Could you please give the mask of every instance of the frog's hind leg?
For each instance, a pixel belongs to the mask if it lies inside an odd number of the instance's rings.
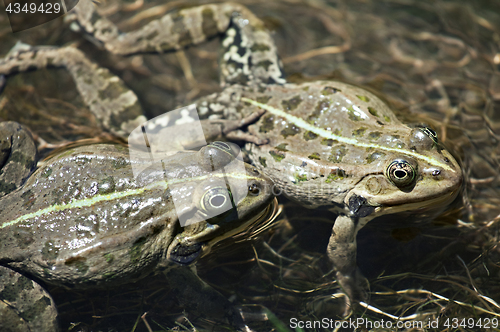
[[[10,269],[0,266],[0,331],[58,331],[57,319],[57,310],[51,297],[40,285],[24,276]]]
[[[92,112],[104,128],[108,128],[115,134],[121,137],[128,135],[132,130],[146,121],[142,109],[134,92],[128,89],[121,79],[111,73],[107,69],[99,67],[86,58],[82,52],[74,47],[34,47],[19,42],[0,62],[0,77],[7,76],[21,72],[50,67],[62,67],[68,70],[75,82],[81,96]]]
[[[37,160],[37,150],[35,144],[31,135],[27,129],[21,125],[15,122],[0,122],[0,198],[21,186],[36,168]]]
[[[223,38],[222,44],[223,48],[223,52],[220,59],[220,79],[222,85],[257,83],[270,84],[282,84],[286,83],[275,43],[270,34],[265,27],[263,23],[246,8],[238,5],[239,8],[235,8],[231,16],[231,23]]]
[[[223,34],[223,53],[221,59],[221,85],[256,83],[259,82],[267,84],[274,83],[283,84],[285,82],[274,42],[261,21],[245,7],[236,3],[209,4],[181,10],[167,14],[160,18],[149,23],[137,30],[125,33],[119,31],[116,25],[97,13],[95,4],[88,0],[82,0],[67,17],[81,30],[85,32],[93,41],[100,44],[109,51],[116,54],[127,55],[142,53],[159,53],[178,50],[190,45],[198,44],[210,38]]]

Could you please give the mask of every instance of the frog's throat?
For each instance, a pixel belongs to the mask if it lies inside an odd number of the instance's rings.
[[[242,97],[241,100],[263,109],[275,115],[283,118],[296,126],[304,129],[324,138],[336,140],[343,143],[360,147],[369,148],[374,148],[391,152],[399,153],[411,156],[418,159],[423,160],[432,165],[440,167],[447,170],[455,172],[455,170],[446,164],[435,159],[412,151],[398,148],[394,148],[381,145],[364,143],[354,139],[336,135],[330,131],[324,129],[313,125],[298,117],[292,115],[281,110],[265,104],[263,104],[248,98]]]
[[[89,207],[100,202],[111,201],[123,198],[130,196],[139,195],[151,190],[159,189],[168,190],[169,185],[173,185],[196,181],[203,181],[212,178],[228,178],[240,180],[251,180],[260,181],[261,178],[239,173],[215,173],[207,175],[195,177],[191,177],[182,179],[173,179],[157,181],[141,188],[124,190],[125,191],[115,192],[109,194],[97,195],[87,198],[74,200],[66,204],[55,204],[31,213],[25,214],[13,220],[4,222],[0,225],[0,229],[5,228],[30,219],[32,218],[41,217],[52,212],[64,211],[69,209]]]

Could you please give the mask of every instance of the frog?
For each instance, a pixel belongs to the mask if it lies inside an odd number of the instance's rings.
[[[0,323],[2,330],[57,331],[57,310],[49,293],[42,288],[38,281],[74,289],[109,288],[143,279],[155,272],[178,278],[169,271],[193,265],[197,259],[208,254],[213,245],[244,230],[269,215],[272,204],[272,182],[254,167],[237,158],[239,149],[224,142],[215,142],[203,147],[198,151],[182,151],[164,158],[160,166],[152,163],[149,155],[136,154],[130,159],[130,147],[117,144],[102,144],[84,145],[66,149],[38,163],[33,155],[37,148],[25,127],[14,122],[1,122],[0,129],[4,170],[0,176],[4,191],[0,201],[0,300],[2,316]],[[134,164],[147,165],[139,175],[133,172]],[[25,177],[24,182],[17,182],[17,176]],[[25,169],[27,174],[18,174]]]
[[[427,124],[404,124],[396,116],[390,106],[375,94],[363,88],[341,81],[323,81],[296,83],[287,82],[274,41],[262,21],[241,4],[235,3],[210,4],[179,10],[152,21],[138,30],[123,33],[111,21],[99,15],[95,6],[88,1],[81,2],[68,16],[68,20],[94,42],[110,52],[124,56],[143,53],[176,51],[217,36],[221,36],[220,77],[221,91],[198,99],[195,103],[207,141],[221,139],[237,142],[245,146],[245,155],[255,166],[271,177],[277,190],[285,196],[309,208],[325,208],[332,211],[332,231],[326,251],[336,279],[347,297],[346,308],[357,301],[366,299],[366,281],[356,267],[357,233],[369,222],[376,218],[391,215],[408,224],[407,220],[428,221],[450,204],[459,193],[463,180],[460,164],[439,140],[436,132]],[[72,75],[82,96],[91,109],[103,103],[96,102],[97,89],[79,82],[78,68],[58,54],[68,53],[68,47],[52,49],[46,57],[39,47],[12,54],[0,62],[0,73],[6,75],[32,68],[51,66],[65,67]],[[136,108],[135,97],[123,106],[130,116],[132,105]],[[151,130],[161,131],[161,123],[151,123]]]

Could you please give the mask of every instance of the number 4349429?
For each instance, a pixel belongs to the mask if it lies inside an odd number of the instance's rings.
[[[61,9],[61,5],[58,3],[41,3],[38,7],[36,3],[12,3],[12,2],[7,5],[6,10],[9,14],[28,13],[33,13],[31,14],[40,13],[49,14],[56,13],[60,13]]]
[[[484,319],[478,318],[479,319],[470,318],[466,319],[466,318],[461,319],[457,318],[447,318],[443,325],[448,328],[455,329],[462,327],[463,328],[468,328],[473,329],[471,328],[495,329],[499,327],[499,322],[497,318],[482,318]]]

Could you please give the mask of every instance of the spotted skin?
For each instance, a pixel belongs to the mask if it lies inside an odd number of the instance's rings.
[[[377,217],[392,213],[420,214],[429,220],[458,194],[462,179],[460,166],[450,153],[440,144],[435,133],[426,126],[411,127],[400,122],[388,106],[376,96],[358,87],[339,82],[287,83],[282,72],[274,43],[260,20],[241,5],[234,3],[205,5],[168,14],[136,31],[122,33],[108,20],[99,16],[90,1],[81,3],[70,17],[88,36],[111,52],[124,55],[138,53],[176,50],[191,44],[196,44],[216,35],[221,35],[222,55],[220,61],[220,78],[222,91],[199,99],[196,104],[207,140],[224,139],[246,142],[247,157],[264,172],[269,175],[286,196],[312,208],[325,206],[337,214],[327,251],[341,286],[351,299],[363,299],[362,278],[356,270],[356,233],[368,222]],[[407,176],[411,178],[411,185],[396,185]],[[148,127],[161,127],[161,123],[149,122]]]
[[[123,33],[111,22],[97,13],[95,5],[90,1],[84,0],[68,15],[67,19],[76,23],[81,30],[114,54],[127,55],[152,52],[159,53],[169,51],[178,50],[190,45],[196,45],[212,37],[223,34],[223,54],[221,58],[221,82],[223,86],[234,84],[243,84],[259,82],[266,83],[281,83],[285,82],[274,42],[261,21],[245,7],[237,3],[230,3],[212,4],[180,10],[153,21],[139,29],[128,33]]]
[[[57,331],[58,327],[56,317],[56,308],[52,299],[43,289],[41,286],[34,281],[10,269],[0,266],[0,331]]]
[[[67,69],[73,78],[84,101],[89,107],[103,127],[119,136],[124,136],[141,124],[146,121],[136,95],[126,87],[121,79],[110,73],[108,69],[101,68],[89,61],[81,51],[73,47],[56,48],[52,47],[31,47],[25,44],[18,44],[6,57],[0,60],[0,74],[7,76],[17,73],[35,69],[51,67],[63,67]]]
[[[47,283],[81,289],[114,286],[134,281],[176,265],[189,265],[208,251],[213,244],[244,229],[260,219],[272,199],[272,183],[252,166],[235,159],[235,155],[218,147],[228,145],[221,143],[204,147],[199,151],[183,151],[163,159],[159,169],[150,164],[149,155],[139,155],[131,162],[128,148],[118,145],[101,144],[72,148],[40,163],[38,168],[20,188],[0,198],[0,263],[5,279],[0,275],[0,298],[9,317],[14,313],[21,317],[8,324],[15,324],[21,319],[33,331],[55,331],[55,329],[40,329],[36,327],[50,305],[53,322],[56,313],[50,296],[39,287],[33,287],[33,281],[13,271],[20,271]],[[151,170],[134,177],[132,165],[146,165]],[[213,215],[218,216],[214,225],[207,222]],[[31,299],[26,304],[15,296]],[[186,227],[180,227],[180,220],[185,220]],[[219,207],[223,209],[222,214],[216,213]],[[231,184],[231,196],[226,190]],[[219,203],[223,196],[225,205]]]

